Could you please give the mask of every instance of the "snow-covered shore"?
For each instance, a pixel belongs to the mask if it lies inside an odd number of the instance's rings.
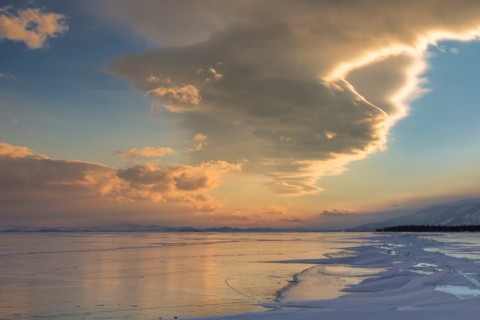
[[[299,260],[281,261],[285,263],[346,264],[361,268],[380,268],[378,273],[355,286],[345,289],[346,295],[336,299],[312,301],[280,302],[267,304],[276,311],[201,318],[194,319],[228,319],[297,320],[329,319],[342,320],[358,319],[427,320],[475,319],[480,309],[480,266],[471,260],[451,257],[438,252],[425,251],[424,247],[436,247],[444,244],[431,240],[423,239],[413,234],[383,234],[376,236],[377,244],[351,248],[355,255],[347,257],[312,260]]]

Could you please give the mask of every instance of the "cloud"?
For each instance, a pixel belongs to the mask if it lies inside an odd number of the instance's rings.
[[[17,80],[17,78],[12,74],[8,73],[0,72],[0,78],[8,79]]]
[[[197,166],[193,166],[180,164],[168,166],[159,166],[151,164],[138,165],[119,170],[118,175],[123,181],[127,182],[130,188],[129,195],[132,198],[145,199],[151,199],[155,201],[176,201],[189,203],[199,209],[210,210],[217,208],[219,204],[210,197],[203,193],[216,188],[222,183],[221,176],[229,172],[241,170],[241,164],[233,164],[222,161],[211,161],[209,162],[204,162]]]
[[[36,8],[22,9],[15,10],[10,6],[0,8],[0,40],[5,39],[13,41],[19,41],[24,42],[27,47],[31,49],[38,49],[44,47],[48,38],[57,37],[68,30],[68,26],[65,21],[66,17],[61,14],[46,12]]]
[[[26,147],[20,146],[16,146],[1,142],[0,143],[0,157],[5,158],[16,158],[25,157],[33,155],[33,151]]]
[[[9,200],[16,199],[28,202],[37,199],[69,199],[86,198],[133,202],[142,200],[152,202],[170,203],[194,208],[200,210],[213,210],[221,206],[220,202],[205,193],[218,187],[222,182],[221,177],[227,173],[241,170],[241,164],[233,164],[222,161],[216,161],[204,162],[197,166],[180,165],[158,166],[150,164],[133,166],[121,169],[111,167],[98,163],[73,160],[52,159],[47,156],[35,153],[27,147],[16,146],[5,143],[0,143],[0,200]]]
[[[166,109],[172,112],[181,112],[188,111],[193,109],[200,104],[201,99],[198,88],[192,85],[185,85],[181,86],[159,86],[147,92],[155,96],[162,98],[166,101],[170,101],[170,103],[163,105]]]
[[[292,223],[303,223],[307,222],[306,220],[298,218],[294,218],[290,219],[282,219],[283,222]]]
[[[447,50],[445,46],[443,45],[439,45],[435,48],[437,48],[437,50],[443,53],[445,53]]]
[[[0,194],[2,199],[23,199],[27,201],[40,198],[46,198],[53,199],[67,195],[71,197],[99,195],[106,195],[111,193],[117,182],[116,170],[98,163],[67,160],[52,159],[44,155],[36,154],[28,148],[10,145],[5,143],[0,143]]]
[[[250,210],[257,213],[263,216],[278,216],[287,215],[288,211],[288,206],[271,205],[268,205],[264,206],[255,206]]]
[[[400,119],[408,114],[408,102],[423,92],[419,87],[423,80],[420,76],[426,67],[424,54],[428,46],[442,39],[470,40],[480,35],[480,2],[473,0],[463,0],[454,3],[446,0],[428,1],[359,0],[350,2],[328,1],[282,1],[252,0],[228,2],[209,0],[194,2],[172,1],[142,1],[142,5],[124,0],[111,2],[119,17],[130,24],[133,30],[158,44],[162,48],[140,54],[120,57],[111,63],[110,72],[133,80],[136,89],[149,94],[165,109],[176,114],[190,134],[201,132],[209,137],[203,153],[191,153],[195,161],[225,160],[232,163],[238,159],[248,159],[244,171],[265,174],[271,178],[269,185],[275,193],[297,195],[322,192],[317,182],[322,176],[344,173],[348,164],[385,149],[390,128]]]
[[[168,154],[174,153],[175,152],[172,148],[166,147],[145,147],[140,149],[132,148],[128,150],[121,151],[117,151],[113,154],[119,156],[127,160],[134,158],[145,157],[162,157]]]
[[[286,203],[282,205],[268,204],[270,205],[257,205],[248,207],[241,209],[221,208],[212,213],[204,212],[200,212],[199,215],[206,221],[210,221],[217,224],[224,223],[231,225],[233,224],[240,227],[270,227],[274,226],[281,227],[290,227],[294,224],[303,223],[307,223],[308,221],[289,211],[291,203]]]
[[[348,215],[355,213],[350,210],[346,209],[333,209],[331,210],[325,210],[319,214],[320,216],[327,217],[344,217]]]
[[[194,147],[188,151],[189,153],[203,150],[207,145],[207,136],[201,133],[197,133],[193,138],[194,142]]]

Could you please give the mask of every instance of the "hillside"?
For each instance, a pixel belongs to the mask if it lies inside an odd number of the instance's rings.
[[[401,225],[443,225],[447,226],[462,225],[480,225],[480,199],[467,199],[428,207],[412,214],[396,218],[389,219],[377,222],[366,224],[350,229],[350,231],[373,231],[378,228]]]

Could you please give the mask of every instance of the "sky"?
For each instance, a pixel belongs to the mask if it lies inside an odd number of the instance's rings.
[[[59,227],[111,226],[125,223],[207,227],[227,226],[238,227],[326,228],[353,225],[438,203],[479,196],[480,90],[480,3],[475,0],[404,0],[312,1],[308,0],[168,1],[139,0],[61,1],[1,1],[0,6],[0,226]]]

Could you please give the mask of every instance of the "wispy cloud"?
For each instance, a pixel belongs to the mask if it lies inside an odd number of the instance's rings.
[[[38,8],[20,9],[15,9],[10,6],[0,8],[0,40],[4,39],[23,42],[29,49],[38,49],[44,47],[48,38],[57,37],[68,30],[68,26],[65,21],[66,17],[61,14],[46,12]]]
[[[17,78],[12,74],[8,73],[0,72],[0,78],[8,79],[17,80]]]
[[[113,154],[124,158],[125,160],[129,160],[135,158],[161,157],[176,152],[172,148],[168,147],[145,147],[140,149],[132,148],[128,150],[123,150],[117,151]]]

